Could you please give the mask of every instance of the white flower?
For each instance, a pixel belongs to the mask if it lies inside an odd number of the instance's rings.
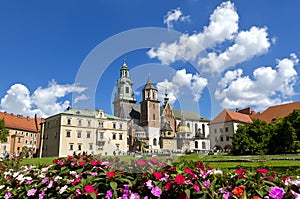
[[[215,175],[222,175],[223,173],[223,171],[221,170],[214,170],[213,173]]]
[[[62,177],[58,176],[57,175],[54,179],[54,181],[57,181],[62,179]]]
[[[20,172],[15,172],[13,175],[14,178],[18,176]]]
[[[65,193],[65,190],[69,187],[66,185],[62,187],[61,187],[59,191],[59,192],[61,195],[64,191]]]
[[[18,177],[16,179],[21,182],[24,180],[24,176],[25,175],[22,174],[18,175]]]
[[[0,185],[0,190],[4,188],[6,186],[4,185]]]
[[[70,171],[69,174],[72,175],[76,175],[77,174],[76,171]]]

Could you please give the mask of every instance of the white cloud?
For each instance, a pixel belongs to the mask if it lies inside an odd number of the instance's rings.
[[[226,72],[224,76],[219,83],[218,87],[215,92],[215,95],[218,100],[221,100],[221,104],[223,108],[230,108],[252,106],[257,108],[257,110],[262,110],[269,106],[277,104],[284,103],[287,97],[294,95],[294,87],[296,83],[297,79],[297,73],[294,67],[298,64],[299,60],[295,54],[291,54],[289,58],[285,58],[277,61],[277,65],[275,69],[268,67],[262,67],[258,68],[253,71],[253,80],[248,76],[243,76],[243,72],[241,68],[234,71],[230,71]]]
[[[169,101],[172,104],[182,95],[189,93],[193,93],[194,101],[198,101],[200,99],[203,89],[207,86],[208,82],[206,78],[201,77],[197,74],[193,75],[193,74],[188,73],[187,74],[185,69],[181,69],[183,70],[177,70],[170,83],[168,80],[164,80],[163,82],[159,82],[157,85],[159,96],[158,95],[160,102],[164,98],[164,94],[166,89],[167,89]]]
[[[210,17],[210,22],[208,26],[204,27],[203,32],[198,33],[191,34],[193,35],[184,34],[180,36],[179,40],[174,42],[170,44],[165,43],[161,43],[159,48],[151,48],[147,53],[150,58],[156,58],[160,60],[162,64],[169,64],[178,60],[183,60],[192,61],[196,59],[206,48],[211,48],[216,44],[224,41],[233,39],[238,30],[238,23],[239,17],[235,9],[234,4],[229,1],[224,2],[214,10]]]
[[[79,96],[74,99],[74,104],[78,103],[77,102],[89,99],[85,94],[83,94]]]
[[[218,55],[214,52],[208,54],[207,57],[199,59],[199,65],[203,65],[203,71],[210,72],[222,72],[226,69],[240,63],[250,59],[257,55],[260,55],[268,51],[268,49],[270,46],[267,30],[266,28],[261,28],[253,27],[248,31],[241,31],[235,39],[235,43],[231,46],[224,52]]]
[[[163,24],[167,24],[168,29],[173,29],[173,23],[179,21],[189,21],[190,17],[191,16],[184,16],[180,8],[179,8],[169,11],[168,12],[164,18]]]
[[[64,111],[71,103],[67,100],[59,103],[58,99],[64,97],[70,93],[80,93],[87,89],[74,84],[61,85],[52,80],[46,88],[39,87],[34,91],[32,95],[30,95],[30,92],[26,86],[21,84],[16,84],[12,85],[5,96],[1,100],[1,107],[3,111],[11,112],[17,114],[21,114],[21,115],[33,117],[34,114],[38,114],[39,117],[47,117]]]

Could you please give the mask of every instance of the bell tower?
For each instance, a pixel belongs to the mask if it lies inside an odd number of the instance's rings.
[[[129,114],[133,106],[136,102],[136,97],[135,99],[133,88],[133,84],[130,78],[129,71],[128,67],[126,63],[126,59],[125,58],[122,66],[120,70],[120,78],[117,82],[116,87],[116,92],[114,98],[113,105],[114,103],[114,115],[121,118],[130,118]]]
[[[157,90],[153,84],[149,75],[147,82],[142,91],[142,101],[140,104],[141,111],[140,124],[145,130],[148,138],[149,140],[149,146],[151,146],[153,150],[154,149],[159,149],[160,126],[160,102],[158,101],[158,97]]]

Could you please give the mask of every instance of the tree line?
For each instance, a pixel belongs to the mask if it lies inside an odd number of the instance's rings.
[[[287,116],[278,119],[273,123],[268,123],[264,121],[257,119],[253,120],[253,123],[250,123],[239,125],[237,130],[233,137],[233,154],[238,155],[280,154],[297,152],[297,150],[300,150],[300,110],[295,110]]]

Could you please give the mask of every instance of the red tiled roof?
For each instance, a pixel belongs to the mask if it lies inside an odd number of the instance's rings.
[[[295,102],[278,105],[269,107],[264,111],[261,113],[251,115],[251,118],[254,119],[258,119],[262,120],[266,122],[271,122],[281,117],[284,117],[288,115],[295,110],[300,110],[300,100],[299,102]]]
[[[221,123],[233,121],[245,123],[252,123],[252,121],[249,115],[243,114],[238,112],[234,112],[229,110],[224,110],[210,122],[210,124]]]
[[[6,128],[11,129],[15,129],[22,130],[26,131],[37,132],[35,119],[33,118],[29,118],[18,115],[11,114],[3,112],[0,112],[0,119],[4,119]],[[40,129],[40,125],[39,125],[43,119],[41,118],[37,118],[38,128],[39,129]]]

